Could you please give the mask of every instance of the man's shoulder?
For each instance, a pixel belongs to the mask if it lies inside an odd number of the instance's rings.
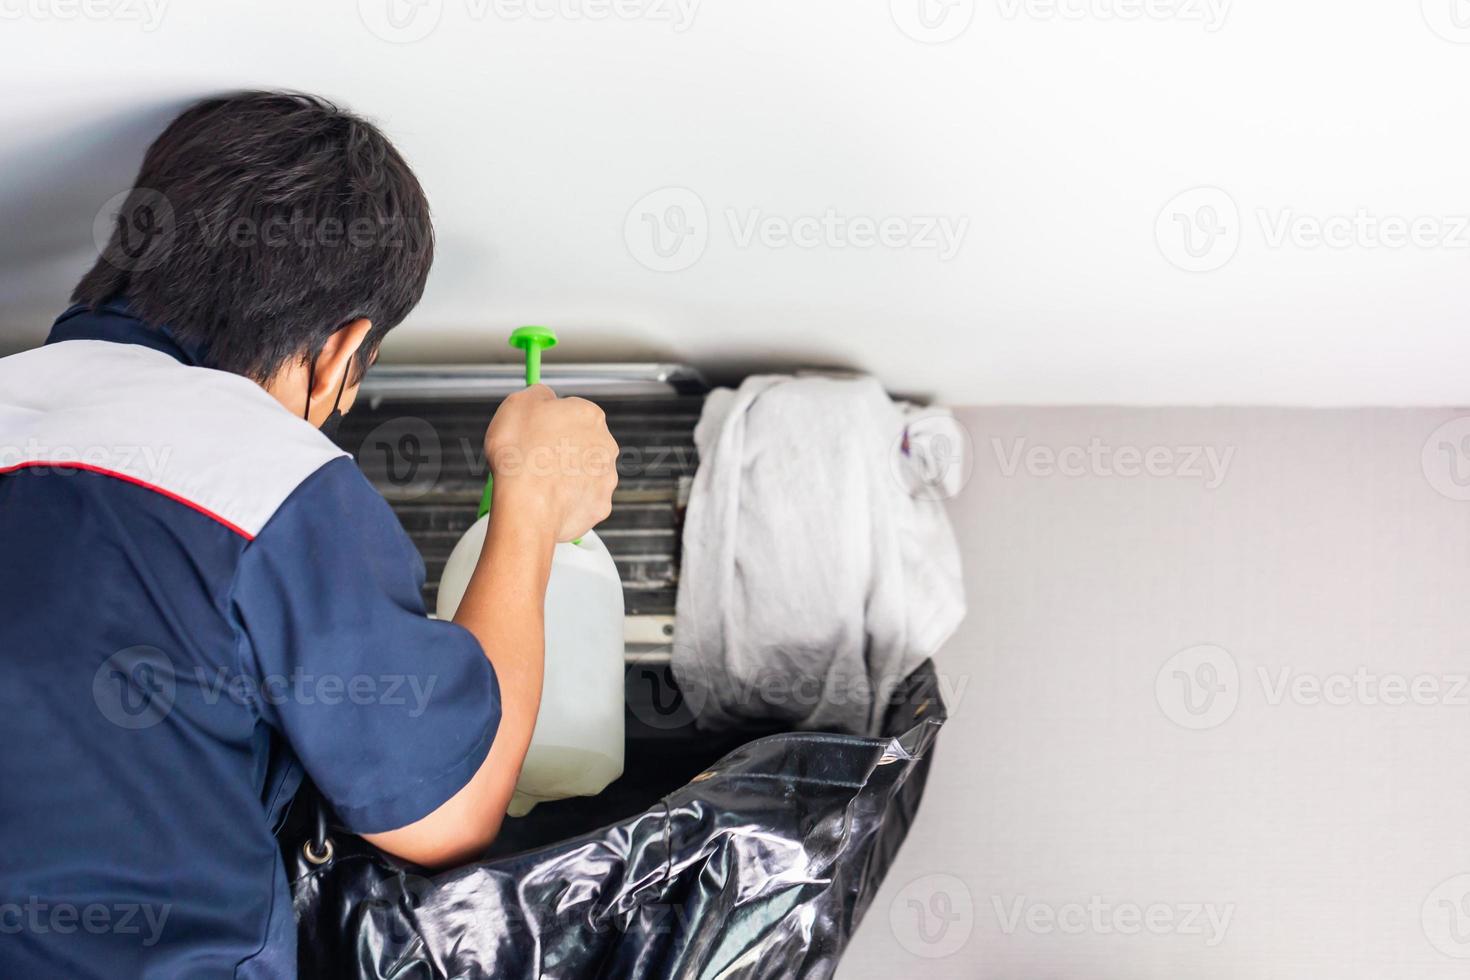
[[[270,521],[279,507],[313,474],[347,454],[316,429],[291,414],[253,381],[230,373],[184,365],[165,354],[141,346],[76,339],[0,359],[0,471],[46,466],[90,470],[154,489],[216,519],[251,539]]]

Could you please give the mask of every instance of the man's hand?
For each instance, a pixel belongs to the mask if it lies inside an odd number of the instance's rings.
[[[607,428],[602,409],[582,398],[558,398],[548,387],[538,384],[508,396],[496,413],[486,433],[485,450],[494,478],[494,501],[508,498],[541,505],[557,542],[578,538],[609,515],[617,480],[616,463],[619,448]]]

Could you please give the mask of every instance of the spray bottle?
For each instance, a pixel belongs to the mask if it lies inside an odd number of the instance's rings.
[[[622,773],[624,742],[624,604],[621,580],[612,557],[598,536],[590,531],[575,541],[556,544],[545,601],[545,669],[540,709],[530,746],[508,811],[511,816],[525,816],[538,802],[597,794]],[[437,612],[439,619],[452,619],[467,588],[486,538],[493,495],[493,479],[488,479],[476,523],[462,536],[450,555],[439,585]],[[509,344],[525,352],[527,386],[537,383],[540,377],[541,351],[556,345],[556,335],[546,327],[521,327],[512,333]]]

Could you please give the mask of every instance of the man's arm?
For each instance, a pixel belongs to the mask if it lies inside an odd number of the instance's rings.
[[[558,399],[539,384],[506,400],[487,433],[486,448],[496,478],[486,544],[454,620],[478,639],[494,668],[501,693],[501,721],[487,757],[469,783],[432,813],[403,828],[364,836],[385,851],[427,867],[462,863],[485,850],[498,832],[515,787],[533,733],[540,704],[544,663],[544,602],[555,542],[575,538],[607,516],[616,482],[616,445],[607,431],[601,411],[581,399]]]

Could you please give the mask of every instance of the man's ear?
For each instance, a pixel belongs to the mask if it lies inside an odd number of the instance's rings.
[[[351,375],[356,357],[371,329],[371,320],[360,318],[345,325],[330,335],[316,359],[312,386],[310,394],[313,405],[321,398],[327,399],[329,405],[347,385],[359,380]]]

